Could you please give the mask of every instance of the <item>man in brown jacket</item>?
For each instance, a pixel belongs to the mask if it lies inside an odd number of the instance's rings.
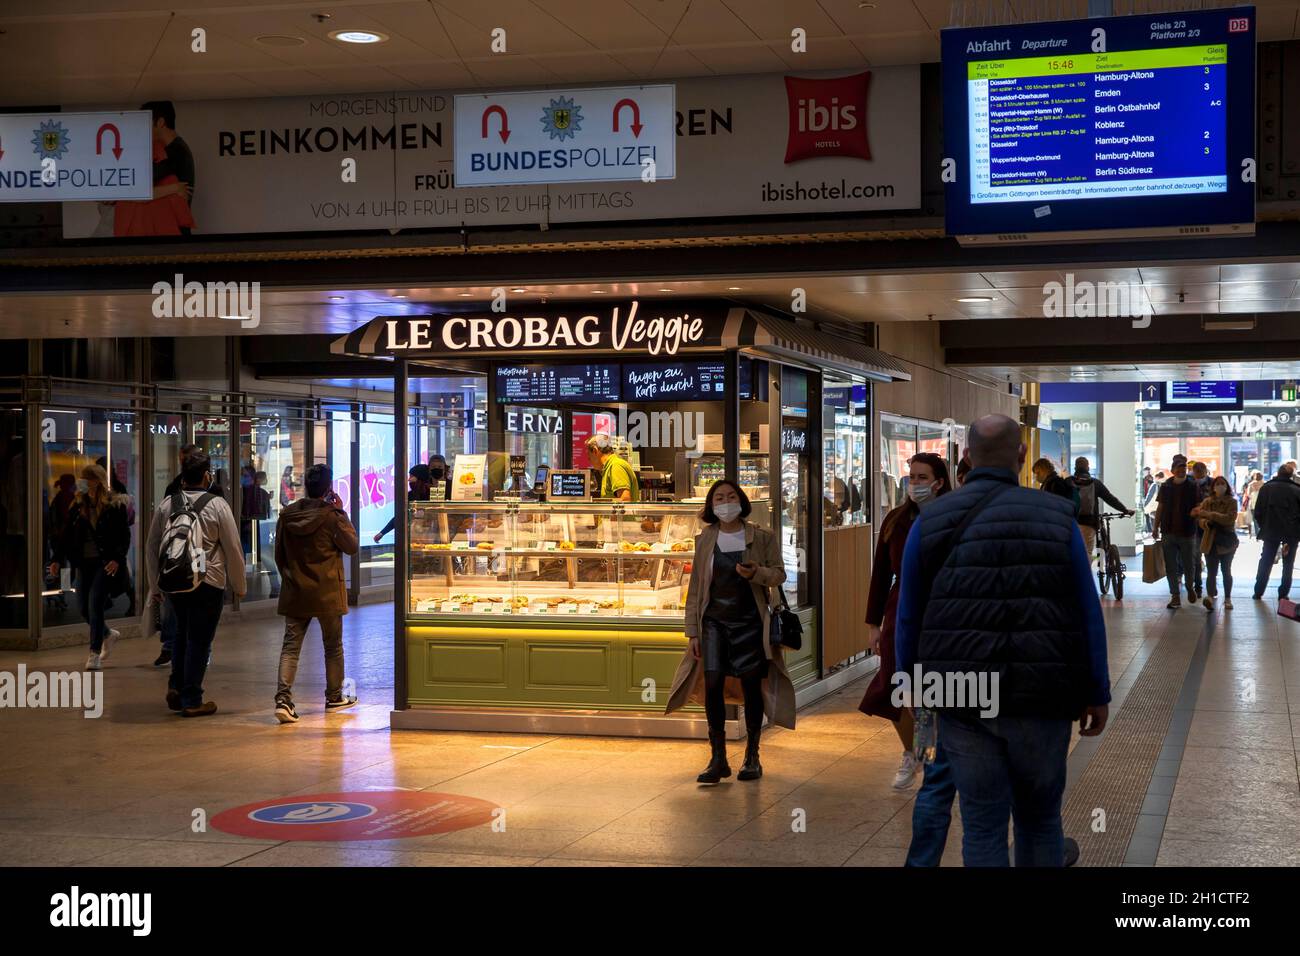
[[[287,619],[279,667],[275,715],[282,724],[296,722],[299,718],[292,700],[292,689],[303,641],[312,617],[318,620],[323,638],[326,669],[326,712],[355,706],[356,696],[343,694],[344,658],[342,639],[342,617],[348,610],[342,555],[358,552],[358,534],[344,513],[341,500],[332,491],[330,468],[318,463],[307,470],[304,483],[307,497],[293,502],[281,510],[276,526],[275,557],[282,581],[277,611]]]

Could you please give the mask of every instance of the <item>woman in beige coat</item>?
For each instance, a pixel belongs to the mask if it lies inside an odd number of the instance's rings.
[[[697,780],[711,785],[730,775],[725,742],[725,686],[727,678],[740,680],[748,738],[744,764],[737,778],[742,781],[760,778],[759,741],[764,713],[775,724],[794,728],[794,689],[783,664],[781,647],[770,645],[768,588],[780,586],[786,578],[777,535],[746,520],[752,510],[748,498],[735,482],[723,478],[711,486],[700,518],[707,526],[696,536],[694,558],[688,584],[685,631],[690,643],[676,674],[666,709],[669,713],[702,696],[708,721],[711,760]]]

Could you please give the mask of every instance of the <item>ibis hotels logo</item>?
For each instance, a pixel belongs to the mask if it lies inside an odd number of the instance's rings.
[[[864,72],[850,76],[826,79],[786,77],[789,118],[786,164],[812,158],[831,156],[845,156],[870,160],[871,153],[867,135],[867,98],[871,72]]]

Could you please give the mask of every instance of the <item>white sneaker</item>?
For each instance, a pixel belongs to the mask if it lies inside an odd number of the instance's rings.
[[[901,790],[910,788],[913,784],[915,776],[921,765],[910,750],[904,752],[897,772],[892,784],[893,788]]]
[[[86,670],[94,671],[98,671],[102,669],[101,662],[101,655],[91,652],[88,656],[85,667]]]
[[[109,628],[102,643],[100,655],[101,662],[106,661],[110,656],[110,654],[121,635],[117,629]]]

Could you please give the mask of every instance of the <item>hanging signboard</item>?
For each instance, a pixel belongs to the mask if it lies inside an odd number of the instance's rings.
[[[524,185],[528,184],[670,180],[675,177],[674,86],[668,85],[636,87],[608,87],[584,89],[459,95],[454,98],[454,175],[458,186]]]

